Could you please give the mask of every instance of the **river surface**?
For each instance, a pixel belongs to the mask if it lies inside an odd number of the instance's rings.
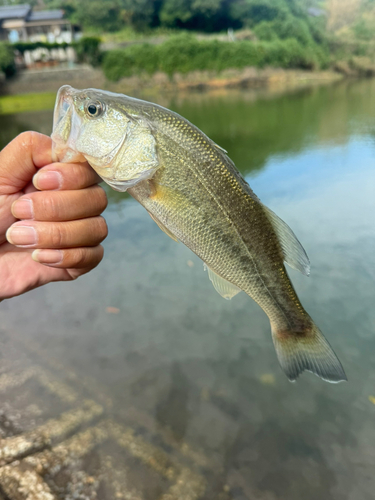
[[[134,432],[193,474],[191,489],[187,480],[186,494],[172,494],[178,486],[167,474],[157,479],[158,467],[128,448],[126,453],[98,447],[91,451],[101,465],[111,456],[119,477],[127,476],[127,483],[113,493],[115,481],[103,482],[94,498],[159,499],[314,500],[374,500],[375,491],[375,80],[362,80],[291,92],[283,95],[237,91],[215,94],[200,94],[154,99],[186,117],[226,150],[259,198],[291,226],[306,250],[311,262],[310,278],[287,269],[304,306],[325,334],[345,367],[349,382],[331,385],[306,372],[292,385],[279,367],[271,338],[268,317],[244,292],[227,302],[214,290],[201,261],[184,246],[169,239],[131,197],[107,189],[110,203],[105,213],[109,228],[104,260],[96,270],[73,283],[52,284],[0,305],[0,318],[5,344],[19,345],[10,349],[11,365],[16,367],[21,352],[24,366],[40,366],[62,382],[78,387],[83,383],[93,399],[105,405],[105,416]],[[25,129],[51,133],[52,111],[0,117],[0,146]],[[60,409],[47,399],[42,409],[49,418],[57,418]],[[95,476],[92,461],[81,461],[77,467]],[[29,396],[39,401],[42,394],[30,386]],[[71,498],[61,489],[59,498]],[[15,404],[10,394],[7,408]],[[51,477],[45,480],[54,488]],[[29,428],[26,421],[21,431]]]

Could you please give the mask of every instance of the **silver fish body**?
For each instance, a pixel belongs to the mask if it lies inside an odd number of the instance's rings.
[[[305,252],[290,228],[270,210],[263,205],[237,170],[225,151],[218,146],[196,127],[179,115],[158,105],[120,95],[92,89],[79,91],[63,86],[57,97],[53,138],[57,155],[62,159],[86,159],[105,181],[118,190],[126,190],[143,205],[160,228],[172,238],[183,243],[199,256],[208,268],[209,276],[216,290],[225,298],[231,298],[242,290],[255,300],[267,314],[271,323],[272,336],[280,364],[290,380],[295,380],[303,370],[311,371],[328,381],[335,382],[346,379],[342,366],[323,335],[301,305],[284,266],[284,261],[305,274],[309,274],[309,262]]]

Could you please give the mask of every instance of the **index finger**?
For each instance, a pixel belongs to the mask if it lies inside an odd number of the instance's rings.
[[[76,190],[86,188],[103,181],[90,166],[86,163],[53,163],[42,168],[34,175],[33,182],[34,186],[39,190]]]
[[[0,153],[0,195],[8,195],[17,193],[26,186],[38,169],[52,162],[52,151],[51,153],[52,142],[51,138],[33,131],[29,131],[19,135],[4,148]]]

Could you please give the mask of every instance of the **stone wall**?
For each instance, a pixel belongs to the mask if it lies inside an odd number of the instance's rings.
[[[82,65],[74,68],[63,67],[51,68],[40,70],[27,70],[19,72],[16,76],[10,80],[0,82],[0,94],[4,95],[11,94],[18,94],[40,92],[52,92],[56,91],[63,85],[68,84],[78,88],[86,88],[90,87],[97,88],[102,88],[105,84],[105,78],[102,72],[89,66]]]

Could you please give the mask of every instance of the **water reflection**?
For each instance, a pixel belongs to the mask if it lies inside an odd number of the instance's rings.
[[[375,318],[374,307],[375,258],[374,189],[375,184],[374,105],[375,81],[348,82],[279,96],[237,92],[220,95],[180,96],[164,103],[188,118],[228,151],[259,197],[289,223],[304,244],[313,265],[310,279],[290,271],[303,304],[334,346],[348,373],[349,384],[330,385],[307,373],[295,384],[290,384],[279,369],[270,336],[268,318],[244,293],[227,303],[213,289],[200,262],[189,250],[166,237],[135,201],[108,189],[110,204],[106,213],[110,231],[104,262],[96,271],[72,284],[55,284],[2,304],[0,320],[8,346],[17,340],[19,347],[8,355],[13,370],[25,348],[28,354],[22,364],[48,366],[56,376],[104,406],[106,414],[122,425],[131,426],[141,439],[167,454],[172,464],[185,464],[193,475],[183,476],[195,495],[185,498],[287,500],[344,499],[366,500],[373,498],[375,449],[374,404],[369,396],[375,396]],[[119,474],[119,492],[130,488],[135,498],[155,499],[176,485],[172,475],[157,479],[153,462],[118,451],[117,447],[99,446],[78,466],[94,476],[110,455]],[[51,128],[51,115],[44,112],[7,117],[0,125],[2,142],[24,128]],[[100,499],[113,499],[115,483],[103,475]],[[119,314],[106,313],[107,306],[119,309]],[[136,470],[150,487],[143,489]],[[51,472],[48,485],[58,481]]]
[[[53,117],[51,111],[39,111],[41,112],[24,113],[16,115],[2,115],[0,118],[0,148],[2,148],[21,132],[28,130],[34,130],[49,135],[51,134]]]

